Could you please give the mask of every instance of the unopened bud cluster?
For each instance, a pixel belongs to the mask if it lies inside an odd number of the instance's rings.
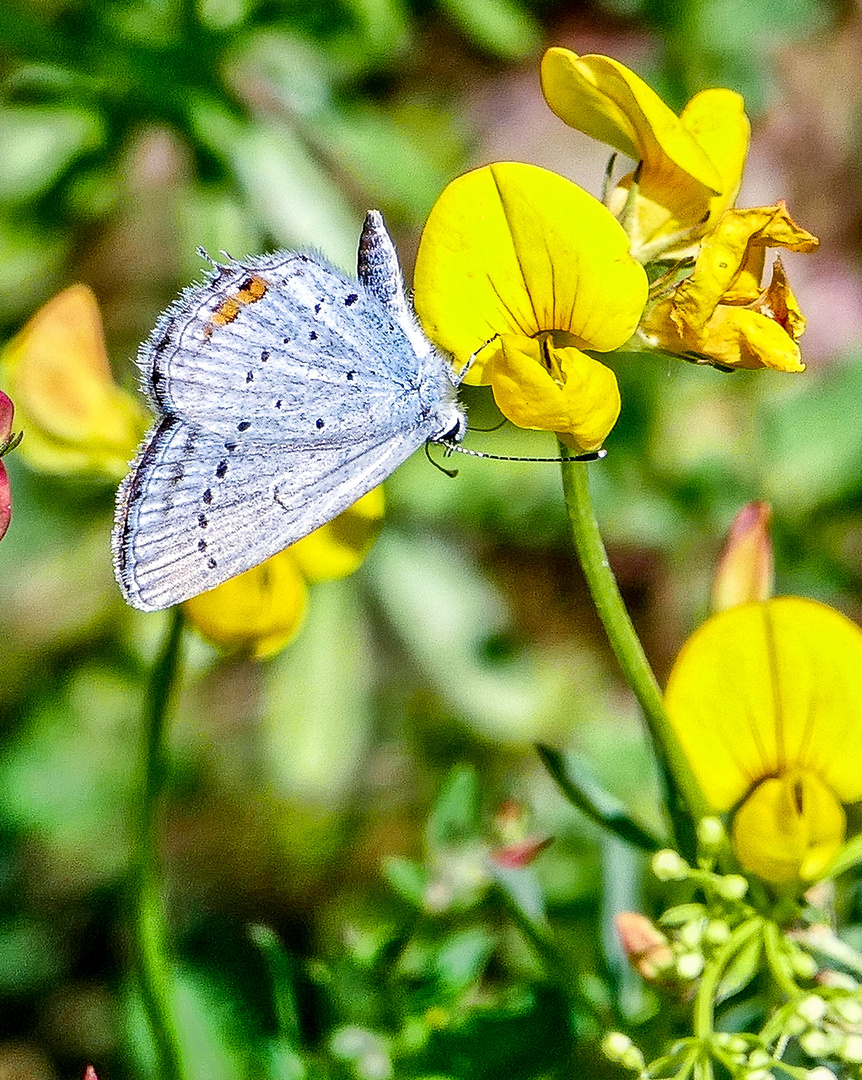
[[[645,952],[633,949],[618,921],[618,926],[624,947],[633,965],[649,982],[689,982],[699,977],[710,957],[728,941],[735,926],[751,915],[751,909],[744,901],[748,887],[747,879],[737,874],[722,875],[713,871],[717,855],[726,841],[724,827],[717,818],[705,818],[698,825],[698,866],[694,867],[674,850],[666,849],[654,854],[651,865],[654,874],[662,882],[690,881],[699,887],[705,897],[704,902],[678,905],[665,912],[654,931],[658,936],[652,952],[646,955],[649,965],[644,964]]]
[[[812,1059],[833,1059],[845,1064],[859,1066],[862,1062],[862,989],[850,992],[825,991],[821,994],[813,992],[794,1004],[794,1009],[784,1026],[786,1032],[795,1035],[803,1052]]]

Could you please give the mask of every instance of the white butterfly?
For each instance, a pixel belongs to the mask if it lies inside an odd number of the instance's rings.
[[[128,603],[143,610],[156,610],[182,602],[258,564],[333,518],[378,484],[425,442],[460,442],[467,420],[455,397],[460,377],[421,332],[406,298],[395,249],[378,211],[367,214],[359,245],[357,283],[312,255],[284,251],[215,267],[205,283],[189,287],[162,316],[138,355],[143,387],[158,418],[118,492],[112,544],[116,577]]]

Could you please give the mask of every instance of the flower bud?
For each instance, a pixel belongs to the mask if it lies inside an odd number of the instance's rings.
[[[846,1035],[837,1052],[840,1057],[845,1061],[855,1063],[862,1063],[862,1036],[856,1034]]]
[[[742,508],[731,524],[723,551],[719,558],[712,585],[712,609],[716,612],[750,601],[770,599],[773,591],[773,553],[769,529],[771,510],[767,503],[755,501]]]
[[[676,969],[679,976],[685,980],[692,980],[697,978],[702,973],[704,966],[704,958],[702,954],[698,952],[690,952],[682,954],[677,958],[676,965]]]
[[[615,923],[622,947],[632,967],[647,981],[654,982],[673,965],[673,953],[666,937],[648,918],[636,912],[623,912],[616,916]]]
[[[697,837],[699,845],[707,853],[714,853],[723,844],[726,834],[720,818],[713,816],[701,818],[697,826]]]
[[[827,1003],[823,998],[816,994],[812,994],[807,996],[797,1003],[796,1008],[797,1013],[811,1025],[816,1025],[822,1020],[827,1010]]]
[[[731,874],[720,877],[716,883],[716,891],[721,898],[727,900],[741,900],[746,894],[748,890],[748,881],[741,875],[735,874]]]
[[[688,863],[675,851],[671,849],[663,849],[654,855],[651,862],[651,867],[655,876],[661,881],[684,880],[688,874],[690,868]]]

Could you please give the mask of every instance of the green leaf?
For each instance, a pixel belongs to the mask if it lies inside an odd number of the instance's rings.
[[[580,757],[572,753],[565,755],[547,746],[537,745],[537,752],[562,792],[570,802],[600,826],[627,842],[648,852],[653,852],[667,846],[630,817],[622,803],[600,786]]]
[[[428,875],[424,868],[412,860],[401,857],[390,857],[383,862],[383,874],[390,887],[400,896],[414,907],[421,910],[424,906],[424,897],[428,882]]]
[[[31,201],[48,190],[76,158],[102,145],[107,135],[103,118],[93,110],[70,107],[42,107],[29,105],[0,107],[0,175],[3,179],[0,189],[0,201],[10,204]]]
[[[515,60],[527,58],[535,54],[541,45],[541,32],[533,18],[522,5],[511,0],[440,0],[442,7],[467,37],[472,39],[480,48],[505,60]]]
[[[294,983],[296,974],[294,961],[283,947],[275,932],[268,927],[260,924],[253,924],[248,929],[249,937],[261,952],[272,982],[272,999],[277,1020],[278,1032],[294,1050],[300,1050],[301,1044],[300,1023]]]
[[[425,840],[430,851],[456,846],[478,839],[480,834],[480,807],[478,779],[475,771],[470,765],[460,764],[453,767],[444,782],[428,817],[425,830]]]
[[[361,220],[351,207],[346,194],[310,151],[308,145],[292,127],[274,122],[242,123],[215,101],[198,98],[190,103],[190,112],[197,136],[228,164],[244,194],[253,215],[281,246],[322,251],[331,262],[350,273],[354,271]]]
[[[762,938],[758,935],[747,940],[743,946],[733,957],[727,967],[717,987],[715,998],[716,1003],[723,1001],[740,991],[751,981],[760,969],[763,944]]]
[[[862,472],[862,363],[858,357],[848,358],[845,363],[821,375],[808,376],[797,392],[764,407],[762,425],[763,497],[773,504],[777,517],[797,520],[827,502],[847,497],[859,492]]]
[[[399,533],[390,527],[378,539],[363,568],[363,575],[371,580],[377,598],[420,673],[456,717],[498,742],[513,741],[522,744],[556,729],[570,689],[565,671],[522,648],[492,651],[488,645],[505,639],[510,620],[502,593],[488,577],[478,573],[474,559],[454,544],[446,544],[424,535]],[[425,483],[430,487],[438,481],[430,474]]]
[[[823,876],[825,878],[834,878],[862,862],[862,832],[848,840],[838,854]]]
[[[443,991],[451,995],[459,995],[471,987],[480,977],[495,947],[496,941],[495,936],[483,927],[474,927],[456,933],[447,938],[440,946],[434,959],[433,970]]]

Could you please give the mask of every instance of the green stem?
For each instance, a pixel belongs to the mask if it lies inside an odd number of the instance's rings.
[[[661,692],[624,604],[602,540],[589,493],[587,465],[567,460],[562,469],[565,500],[574,543],[594,604],[625,677],[643,711],[663,775],[669,808],[678,844],[690,858],[694,852],[693,824],[696,820],[710,813],[665,711]],[[560,444],[562,457],[571,457],[568,448]]]
[[[716,995],[720,981],[732,959],[755,934],[762,932],[764,922],[758,917],[752,917],[738,926],[724,944],[709,962],[700,980],[695,1001],[693,1019],[693,1034],[703,1047],[711,1038],[713,1033],[713,1013]]]
[[[157,1074],[161,1080],[183,1080],[184,1074],[171,1003],[171,977],[167,930],[162,902],[159,851],[159,809],[165,776],[165,722],[179,672],[182,619],[180,608],[171,611],[169,630],[161,652],[154,665],[145,704],[146,748],[144,787],[138,816],[132,902],[132,911],[135,957],[144,1011],[151,1031],[157,1059]]]
[[[792,1001],[802,995],[802,989],[796,983],[789,970],[788,964],[782,956],[782,939],[779,927],[770,920],[764,923],[764,949],[770,971],[776,983],[787,998]]]

